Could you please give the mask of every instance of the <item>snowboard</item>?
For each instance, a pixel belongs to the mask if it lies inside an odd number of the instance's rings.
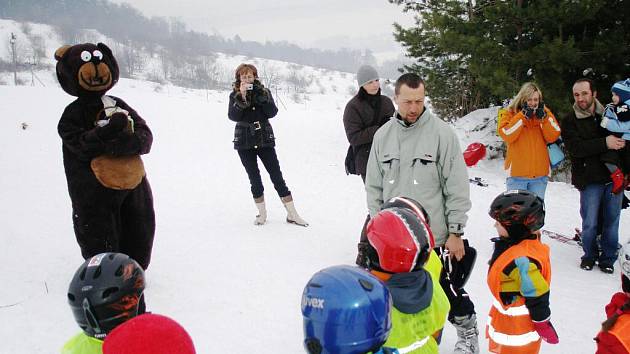
[[[476,185],[483,187],[488,187],[488,183],[484,180],[479,177],[475,177],[473,178],[469,178],[469,182]]]

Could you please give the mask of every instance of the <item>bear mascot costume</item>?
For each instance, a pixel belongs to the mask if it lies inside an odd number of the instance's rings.
[[[152,133],[142,118],[120,98],[104,94],[118,82],[119,68],[110,48],[103,44],[84,43],[72,46],[61,46],[55,53],[57,78],[64,91],[77,98],[65,108],[58,125],[58,131],[63,143],[63,161],[72,208],[74,230],[82,255],[86,259],[103,252],[118,252],[126,254],[136,260],[145,270],[149,265],[155,229],[155,220],[152,194],[140,155],[149,153],[152,143]]]

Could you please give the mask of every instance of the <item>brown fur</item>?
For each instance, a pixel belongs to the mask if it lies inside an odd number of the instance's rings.
[[[111,189],[120,190],[130,190],[136,188],[140,183],[146,174],[143,163],[139,155],[125,156],[120,156],[102,155],[91,160],[90,165],[98,181],[104,186]]]

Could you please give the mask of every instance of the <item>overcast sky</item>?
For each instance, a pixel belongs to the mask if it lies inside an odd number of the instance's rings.
[[[230,38],[237,34],[243,39],[263,42],[267,40],[276,41],[286,40],[305,47],[331,48],[337,46],[364,48],[371,46],[375,52],[384,51],[383,47],[388,46],[392,49],[399,49],[392,36],[392,23],[397,22],[408,27],[414,22],[411,15],[402,13],[402,7],[391,4],[386,0],[243,0],[236,1],[216,0],[112,0],[117,3],[129,3],[147,16],[177,17],[187,24],[190,29],[210,33],[217,33]]]

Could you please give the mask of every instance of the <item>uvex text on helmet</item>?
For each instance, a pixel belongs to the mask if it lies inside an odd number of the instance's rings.
[[[390,310],[392,305],[391,297],[387,287],[373,275],[358,267],[343,265],[326,268],[313,275],[305,287],[303,292],[301,306],[303,318],[304,338],[304,346],[308,353],[360,353],[375,352],[384,344],[388,337],[392,326]]]

